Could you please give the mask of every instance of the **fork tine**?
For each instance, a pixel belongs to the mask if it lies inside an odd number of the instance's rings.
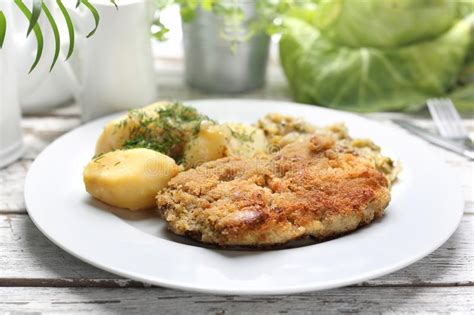
[[[435,123],[438,128],[440,133],[443,137],[452,138],[461,138],[466,137],[467,131],[464,126],[462,122],[461,118],[454,105],[450,99],[429,99],[427,102],[428,107]]]
[[[438,110],[440,114],[441,119],[444,124],[446,129],[447,137],[454,137],[456,132],[455,130],[454,117],[452,116],[452,112],[450,111],[448,103],[446,102],[442,99],[440,99],[437,105]]]
[[[462,137],[467,135],[467,131],[458,112],[455,107],[451,100],[447,99],[447,107],[453,120],[454,129],[457,136],[458,137]]]
[[[450,130],[450,136],[453,138],[459,138],[464,136],[468,133],[467,132],[457,111],[455,108],[453,103],[449,100],[444,100],[443,103],[444,111],[445,111]]]
[[[443,137],[447,137],[448,133],[450,133],[446,130],[446,126],[442,118],[442,114],[440,113],[440,109],[438,105],[438,99],[429,99],[427,102],[428,107],[431,115],[437,127],[439,132]]]

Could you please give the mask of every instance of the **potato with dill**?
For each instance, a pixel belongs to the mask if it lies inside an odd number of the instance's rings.
[[[212,161],[220,158],[233,156],[246,157],[251,157],[261,153],[267,153],[268,149],[268,142],[263,131],[253,126],[241,123],[208,124],[203,123],[198,134],[192,139],[186,147],[183,160],[184,166],[187,168],[195,167],[205,162]]]
[[[135,149],[112,151],[98,156],[89,162],[83,173],[83,178],[87,192],[97,199],[113,206],[134,210],[139,210],[148,209],[156,206],[155,201],[156,192],[165,187],[170,179],[178,174],[181,169],[172,158],[153,150],[141,148]]]
[[[195,109],[176,102],[159,102],[140,109],[131,110],[128,114],[113,121],[108,124],[99,138],[96,147],[96,155],[118,149],[145,148],[151,149],[169,156],[178,161],[182,158],[184,147],[194,135],[198,134],[202,122],[214,123],[206,116],[201,114]]]
[[[145,116],[151,119],[157,118],[159,111],[171,103],[165,101],[163,102],[158,102],[137,110],[132,110],[126,115],[120,117],[108,123],[105,127],[96,144],[96,155],[122,148],[126,142],[130,139],[132,133],[143,124],[143,119]]]

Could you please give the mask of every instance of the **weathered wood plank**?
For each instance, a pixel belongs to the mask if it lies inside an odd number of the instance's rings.
[[[44,312],[49,313],[64,312],[70,314],[91,312],[105,314],[113,313],[142,314],[158,313],[163,314],[221,314],[233,313],[242,314],[271,314],[280,313],[303,314],[323,313],[327,314],[350,313],[431,313],[435,314],[446,313],[472,314],[474,310],[473,287],[422,288],[391,288],[387,288],[346,288],[303,294],[284,296],[221,296],[183,292],[159,288],[137,289],[133,288],[111,289],[87,288],[0,288],[0,312]]]
[[[30,160],[21,160],[5,168],[0,170],[0,213],[26,213],[23,193],[25,177],[29,167],[33,161]]]
[[[59,117],[31,117],[22,119],[25,150],[22,159],[11,165],[0,170],[0,213],[4,212],[13,213],[26,213],[23,195],[23,191],[24,181],[29,167],[33,159],[48,145],[57,138],[68,131],[78,126],[80,122],[79,118]]]
[[[29,218],[23,215],[0,215],[0,279],[0,286],[86,286],[105,287],[142,286],[142,284],[131,281],[125,281],[119,277],[100,270],[78,260],[57,247],[45,238],[34,226]],[[474,215],[465,215],[459,229],[447,243],[432,254],[415,264],[393,274],[366,282],[363,286],[392,285],[440,286],[453,285],[474,285],[474,271],[473,267],[474,259]]]
[[[31,161],[51,142],[58,137],[68,131],[81,124],[79,117],[52,117],[46,116],[44,117],[26,117],[22,122],[24,130],[26,151],[22,160],[6,168],[0,170],[0,213],[25,213],[25,208],[23,198],[23,191],[24,179]],[[474,213],[474,163],[467,160],[457,155],[433,146],[434,153],[439,156],[447,162],[459,176],[458,176],[462,183],[466,202],[465,209],[465,213]],[[371,114],[370,117],[381,121],[385,121],[395,116],[412,117],[403,114],[383,113]],[[424,127],[432,126],[432,122],[424,118],[411,118]],[[473,123],[467,125],[474,125],[474,119]]]
[[[76,117],[30,117],[22,119],[22,126],[24,134],[24,138],[25,152],[22,159],[33,159],[49,144],[61,135],[80,125],[80,119]]]

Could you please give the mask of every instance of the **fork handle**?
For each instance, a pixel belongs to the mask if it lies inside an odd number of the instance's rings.
[[[451,141],[445,139],[436,134],[434,134],[424,129],[414,125],[408,122],[403,120],[396,119],[392,121],[397,124],[403,128],[417,135],[427,141],[433,144],[448,150],[466,157],[471,160],[474,160],[474,151],[466,149],[461,145],[459,145]]]

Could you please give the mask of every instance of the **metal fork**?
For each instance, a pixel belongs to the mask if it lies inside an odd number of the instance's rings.
[[[427,105],[431,115],[442,137],[453,140],[463,141],[465,145],[472,148],[474,145],[473,139],[471,139],[467,130],[464,125],[462,120],[452,101],[450,99],[442,98],[432,99],[427,100]]]

